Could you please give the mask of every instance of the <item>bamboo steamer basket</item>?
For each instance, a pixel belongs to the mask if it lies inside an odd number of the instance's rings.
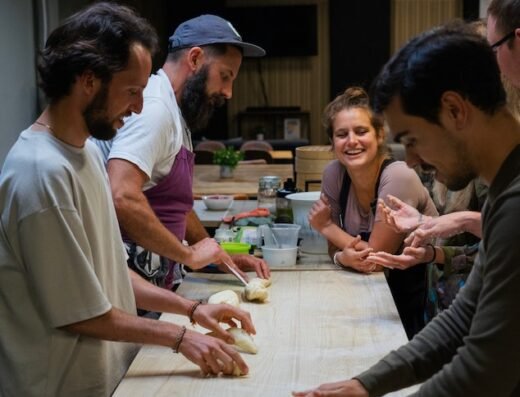
[[[296,187],[301,191],[306,191],[306,180],[308,183],[308,190],[313,191],[320,190],[323,170],[335,157],[330,145],[312,145],[310,146],[301,146],[296,148],[295,162],[296,182]]]

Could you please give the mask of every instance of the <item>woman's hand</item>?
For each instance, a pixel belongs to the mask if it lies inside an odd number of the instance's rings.
[[[422,216],[420,212],[415,208],[407,204],[396,197],[388,194],[387,199],[392,207],[387,206],[382,199],[378,199],[378,209],[385,223],[386,223],[399,233],[408,233],[416,229],[426,218],[431,219],[428,217]]]
[[[214,332],[215,336],[230,343],[234,342],[233,336],[224,330],[220,325],[220,323],[225,323],[232,327],[237,327],[236,321],[240,321],[242,329],[251,334],[255,334],[256,332],[249,313],[245,311],[228,304],[205,304],[197,307],[192,316],[193,320],[203,327]]]
[[[234,375],[235,366],[239,368],[242,375],[246,375],[249,370],[247,365],[237,351],[229,345],[217,338],[201,334],[191,330],[186,330],[178,351],[191,361],[200,367],[204,375],[210,374],[217,375],[221,373],[228,375]],[[217,305],[206,305],[209,306],[219,306]]]
[[[368,397],[369,395],[367,391],[361,383],[355,379],[331,383],[323,384],[315,389],[299,392],[294,392],[291,394],[295,397]]]
[[[424,263],[435,256],[432,251],[433,247],[429,245],[428,246],[418,247],[406,247],[401,255],[393,255],[383,251],[371,253],[368,256],[367,260],[377,264],[391,269],[395,268],[403,270],[414,266],[420,263]]]
[[[322,193],[319,200],[316,201],[312,206],[309,212],[308,219],[309,223],[313,228],[319,232],[321,232],[323,229],[332,224],[331,213],[329,202],[326,196]]]
[[[371,248],[366,248],[366,244],[360,244],[361,238],[358,234],[354,239],[348,246],[344,247],[342,251],[338,251],[336,255],[336,259],[341,265],[345,267],[349,267],[363,273],[369,273],[377,270],[375,264],[372,263],[366,260],[370,252],[374,250]]]

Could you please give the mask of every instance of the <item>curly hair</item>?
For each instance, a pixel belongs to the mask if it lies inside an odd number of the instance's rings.
[[[144,19],[127,7],[111,3],[100,2],[88,7],[66,19],[64,23],[53,31],[48,38],[44,49],[40,52],[38,60],[39,84],[49,100],[54,102],[68,95],[77,77],[87,70],[92,72],[105,83],[110,81],[114,73],[121,71],[127,66],[132,45],[139,44],[146,48],[152,56],[158,51],[158,39],[154,28]]]

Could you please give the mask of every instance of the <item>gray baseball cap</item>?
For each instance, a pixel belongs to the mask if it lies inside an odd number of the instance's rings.
[[[264,49],[256,45],[249,43],[243,41],[240,35],[230,22],[218,16],[205,14],[181,23],[169,39],[169,52],[192,47],[213,44],[227,44],[240,47],[244,57],[260,57],[266,54]]]

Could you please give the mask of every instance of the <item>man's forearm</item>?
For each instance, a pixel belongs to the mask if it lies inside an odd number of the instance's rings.
[[[177,262],[185,263],[189,263],[189,257],[191,250],[180,242],[177,237],[170,232],[159,220],[143,194],[142,197],[126,197],[115,201],[116,209],[118,220],[122,228],[129,237],[136,243],[146,249]]]
[[[187,216],[186,237],[185,237],[190,246],[205,238],[210,237],[207,231],[201,222],[194,210],[191,210]]]
[[[136,306],[140,309],[159,312],[166,312],[184,315],[188,315],[189,312],[194,302],[184,298],[173,292],[156,286],[145,280],[132,270],[128,268],[136,301]]]
[[[172,323],[154,320],[135,316],[116,308],[113,308],[106,313],[97,317],[65,326],[61,328],[70,332],[95,338],[104,340],[129,342],[143,344],[151,344],[172,347],[175,345],[176,339],[181,331],[181,327]]]
[[[482,237],[482,232],[481,213],[474,211],[462,211],[460,214],[464,230],[480,238]]]

